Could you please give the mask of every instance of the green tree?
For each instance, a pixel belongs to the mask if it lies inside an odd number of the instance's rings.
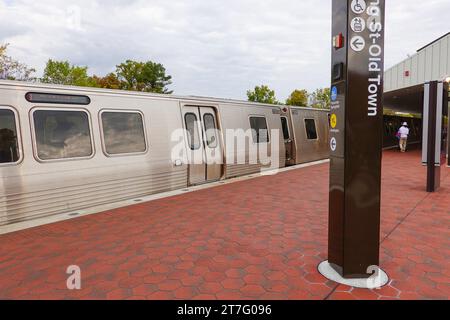
[[[247,93],[248,101],[255,102],[270,104],[279,104],[275,96],[275,91],[270,89],[269,87],[265,85],[260,85],[262,86],[256,86],[254,90],[251,90],[247,91]]]
[[[312,104],[313,108],[322,109],[328,109],[330,108],[331,100],[331,92],[330,88],[324,88],[322,89],[318,89],[312,94],[312,98],[313,102]]]
[[[67,61],[58,61],[50,59],[47,63],[44,72],[43,76],[41,80],[44,83],[48,83],[62,85],[87,86],[95,86],[91,79],[88,75],[88,67],[84,67],[72,65]]]
[[[119,79],[115,73],[110,73],[105,76],[101,77],[94,75],[91,79],[92,86],[99,88],[116,89],[121,89],[124,87],[124,83],[121,81]]]
[[[294,90],[291,94],[286,101],[286,105],[294,106],[307,107],[308,105],[308,99],[309,95],[307,90]]]
[[[32,76],[36,71],[36,70],[27,66],[27,65],[20,62],[7,55],[7,51],[9,44],[5,44],[0,46],[0,79],[14,80],[25,81],[32,81],[36,79]]]
[[[167,87],[172,83],[170,75],[166,75],[166,70],[162,64],[151,62],[153,61],[144,62],[140,62],[129,60],[117,66],[116,74],[118,78],[123,84],[123,89],[128,90],[135,91],[150,92],[166,94],[170,94],[174,91],[170,91]]]

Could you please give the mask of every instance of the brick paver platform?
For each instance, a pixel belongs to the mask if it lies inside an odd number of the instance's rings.
[[[218,187],[46,226],[0,236],[0,299],[146,299],[450,299],[450,169],[444,168],[442,188],[437,194],[424,193],[425,168],[420,165],[419,153],[415,152],[404,155],[396,152],[385,152],[383,161],[382,266],[391,278],[390,284],[380,290],[363,290],[338,285],[323,278],[317,271],[317,265],[326,258],[328,209],[328,164],[321,165]],[[82,291],[68,291],[66,285],[66,270],[69,265],[79,265],[82,271]]]

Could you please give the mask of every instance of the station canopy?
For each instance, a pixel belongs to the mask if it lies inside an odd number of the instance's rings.
[[[385,80],[384,107],[392,111],[406,113],[421,114],[423,110],[423,104],[424,84],[430,81],[443,81],[450,78],[450,32],[419,49],[416,53],[405,60],[385,71]],[[444,108],[447,114],[448,108]]]

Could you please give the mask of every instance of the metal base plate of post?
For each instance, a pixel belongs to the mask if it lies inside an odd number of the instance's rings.
[[[328,261],[324,261],[319,265],[318,270],[323,276],[330,280],[340,284],[352,287],[366,289],[375,289],[383,287],[389,283],[389,278],[387,274],[383,270],[379,269],[373,276],[369,278],[359,279],[345,279],[332,267]]]

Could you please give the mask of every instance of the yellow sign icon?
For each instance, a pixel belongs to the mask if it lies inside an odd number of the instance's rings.
[[[333,129],[335,129],[337,126],[337,116],[334,114],[332,114],[330,118],[330,124]]]

